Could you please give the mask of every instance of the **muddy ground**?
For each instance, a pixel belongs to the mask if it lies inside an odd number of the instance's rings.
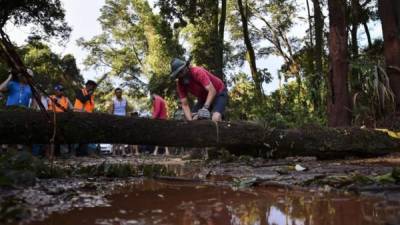
[[[325,192],[339,192],[378,196],[390,195],[393,199],[400,199],[400,173],[397,168],[400,164],[400,155],[396,154],[378,158],[320,161],[310,157],[269,160],[244,156],[240,157],[226,157],[216,160],[183,159],[179,157],[150,156],[108,157],[85,157],[55,160],[51,166],[48,161],[45,168],[59,171],[48,176],[21,179],[30,181],[26,183],[22,182],[7,183],[0,180],[0,215],[0,223],[27,223],[33,220],[42,220],[54,212],[64,212],[77,208],[104,206],[109,204],[105,196],[124,186],[147,179],[167,180],[173,182],[190,182],[220,186],[228,186],[235,190],[244,188],[276,186],[299,190],[311,190]]]

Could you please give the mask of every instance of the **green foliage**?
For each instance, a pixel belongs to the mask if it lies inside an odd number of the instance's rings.
[[[312,50],[309,46],[306,36],[302,37],[292,34],[295,23],[302,20],[299,16],[298,2],[291,0],[271,0],[267,1],[249,1],[248,17],[250,25],[250,31],[258,58],[267,57],[272,54],[281,57],[285,61],[279,72],[279,79],[283,78],[286,80],[295,78],[295,83],[291,82],[277,91],[268,96],[264,106],[258,107],[255,118],[262,118],[276,125],[283,124],[290,126],[299,125],[313,121],[317,118],[317,124],[324,123],[325,107],[321,107],[326,97],[326,87],[322,78],[317,75],[314,69]],[[233,35],[234,40],[241,41],[241,36],[240,32],[241,26],[237,18],[237,13],[231,13],[230,22],[230,31]],[[231,1],[231,10],[237,11],[235,1]],[[263,41],[268,43],[259,48],[256,44]],[[270,81],[269,76],[266,76],[265,83]]]
[[[192,0],[185,1],[177,0],[160,0],[156,3],[160,8],[160,15],[166,20],[174,24],[175,31],[175,35],[182,38],[189,43],[190,50],[190,54],[193,58],[193,63],[197,65],[202,66],[208,69],[213,73],[222,78],[223,72],[225,65],[221,65],[220,56],[225,50],[223,41],[220,36],[219,24],[224,22],[224,18],[221,18],[222,10],[219,6],[221,1],[209,0],[192,1]]]
[[[232,82],[232,87],[229,94],[230,96],[229,115],[229,119],[234,120],[240,119],[261,121],[273,127],[296,127],[311,123],[321,125],[325,124],[325,117],[320,115],[320,112],[313,109],[310,102],[307,98],[305,89],[303,87],[299,100],[297,83],[293,81],[288,83],[265,98],[265,104],[260,105],[254,97],[253,86],[246,74],[240,74],[235,76]],[[302,104],[306,103],[306,107]]]
[[[110,78],[105,78],[99,85],[96,90],[96,95],[95,100],[96,98],[96,111],[103,112],[108,112],[109,109],[112,103],[112,99],[114,96],[114,88]]]
[[[80,88],[83,83],[83,78],[76,64],[75,58],[71,55],[61,56],[52,52],[50,48],[39,40],[32,39],[20,49],[21,55],[27,67],[32,69],[35,74],[34,81],[42,88],[50,93],[51,93],[55,84],[61,84],[64,86],[66,95],[73,99],[75,91],[74,90]]]
[[[229,93],[230,101],[230,106],[228,109],[229,119],[233,120],[238,119],[244,120],[249,119],[255,119],[257,109],[257,105],[255,101],[254,87],[253,83],[247,75],[243,73],[240,73],[232,78],[232,87]]]
[[[86,66],[92,66],[97,69],[103,69],[109,71],[103,76],[117,77],[122,80],[121,86],[130,88],[129,94],[133,97],[141,97],[146,94],[147,88],[151,91],[159,94],[170,93],[174,86],[167,82],[170,71],[170,62],[172,58],[182,53],[182,49],[173,35],[169,24],[159,16],[154,14],[147,1],[141,0],[124,0],[120,1],[114,0],[108,0],[101,10],[101,15],[99,19],[103,29],[103,33],[89,40],[80,39],[78,43],[90,52],[85,61]],[[146,87],[144,81],[150,79],[150,85]]]
[[[35,83],[49,94],[53,94],[53,88],[55,84],[62,84],[65,90],[64,92],[72,102],[75,95],[75,90],[79,89],[83,83],[83,78],[77,66],[74,56],[69,54],[62,56],[53,52],[48,45],[44,44],[40,38],[30,38],[28,43],[17,48],[17,50],[26,67],[32,69],[35,75],[34,78]],[[0,81],[2,82],[8,78],[8,67],[4,64],[0,62]],[[0,105],[4,107],[7,95],[5,93],[0,100]]]
[[[358,71],[358,77],[351,77],[351,83],[353,87],[358,87],[353,94],[353,112],[354,124],[361,125],[373,126],[376,121],[393,112],[395,108],[394,101],[394,95],[389,83],[389,78],[384,68],[383,60],[378,58],[372,58],[368,55],[362,55],[356,60],[354,60],[350,66]]]
[[[107,76],[116,76],[122,79],[122,84],[130,90],[129,96],[139,95],[136,99],[143,98],[148,90],[166,98],[171,109],[176,107],[175,84],[168,78],[170,58],[180,56],[183,52],[178,40],[188,44],[195,64],[206,67],[212,71],[216,70],[218,46],[218,26],[220,12],[219,1],[200,0],[196,1],[160,0],[156,2],[160,10],[160,15],[155,14],[145,0],[108,0],[102,10],[100,20],[104,32],[88,41],[80,40],[79,43],[91,53],[85,64],[99,68],[108,68]],[[292,30],[297,21],[304,21],[299,15],[298,2],[291,0],[279,0],[257,1],[247,1],[246,16],[249,21],[250,37],[259,59],[272,54],[282,57],[285,62],[279,74],[286,79],[296,79],[284,85],[278,90],[265,97],[265,103],[261,105],[255,100],[253,82],[247,75],[237,72],[231,74],[229,82],[230,90],[230,100],[227,117],[232,120],[241,119],[260,120],[274,126],[292,127],[310,123],[326,124],[326,107],[327,87],[321,74],[315,74],[313,48],[307,36],[301,37],[292,35]],[[226,44],[224,48],[224,69],[234,69],[242,65],[247,59],[246,49],[243,45],[242,27],[236,1],[228,1],[227,18],[229,37],[234,45]],[[108,81],[99,88],[100,106],[111,99],[110,91],[113,84]],[[258,68],[263,77],[264,84],[270,82],[271,74],[266,70]],[[323,69],[326,73],[328,66],[324,64]],[[324,54],[323,64],[327,62],[327,58]],[[140,81],[149,81],[147,85]]]
[[[195,24],[190,24],[184,28],[181,32],[185,38],[190,44],[190,53],[193,58],[193,61],[196,65],[204,67],[210,70],[213,74],[218,74],[218,70],[217,59],[219,46],[218,45],[218,35],[216,35],[217,31],[218,33],[217,24],[213,21],[212,14],[215,10],[213,12],[213,5],[209,6],[210,9],[207,14],[197,20]],[[216,4],[215,2],[212,4]]]
[[[13,24],[17,26],[25,26],[29,24],[34,24],[41,28],[42,33],[38,33],[39,29],[34,29],[34,35],[38,35],[50,37],[53,36],[58,36],[62,39],[68,39],[71,29],[65,21],[65,13],[60,0],[11,0],[13,1],[5,0],[1,0],[0,3],[1,6],[0,11],[0,29],[4,30],[3,29],[7,22],[11,22]]]
[[[298,83],[294,81],[287,83],[283,87],[274,92],[270,96],[271,106],[270,110],[276,113],[271,113],[266,116],[268,122],[277,125],[281,125],[285,124],[289,127],[295,127],[302,126],[308,124],[325,125],[325,116],[321,116],[320,112],[315,110],[314,109],[309,99],[305,88],[300,88],[301,92],[298,94]]]

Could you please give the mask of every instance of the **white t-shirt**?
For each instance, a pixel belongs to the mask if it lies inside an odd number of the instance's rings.
[[[115,115],[122,116],[126,116],[127,100],[124,98],[121,99],[121,101],[116,98],[114,98],[113,101],[113,110],[114,108],[113,114]]]

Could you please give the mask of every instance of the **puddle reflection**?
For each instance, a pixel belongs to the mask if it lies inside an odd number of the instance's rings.
[[[198,185],[181,182],[177,183],[146,180],[139,184],[135,184],[108,197],[111,207],[101,207],[77,209],[64,214],[53,214],[45,221],[32,224],[52,224],[56,225],[65,224],[146,224],[181,225],[313,225],[361,225],[384,224],[399,224],[400,204],[396,202],[355,196],[329,195],[308,192],[304,192],[274,188],[258,188],[247,191],[234,191],[229,188]]]

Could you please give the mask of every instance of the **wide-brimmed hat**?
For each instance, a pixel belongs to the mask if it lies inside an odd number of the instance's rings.
[[[170,78],[172,79],[176,79],[177,76],[182,69],[186,66],[186,62],[180,59],[176,58],[174,58],[171,62],[171,71]]]
[[[97,87],[97,83],[96,82],[92,80],[88,80],[86,83],[86,85],[92,85],[96,87]]]

